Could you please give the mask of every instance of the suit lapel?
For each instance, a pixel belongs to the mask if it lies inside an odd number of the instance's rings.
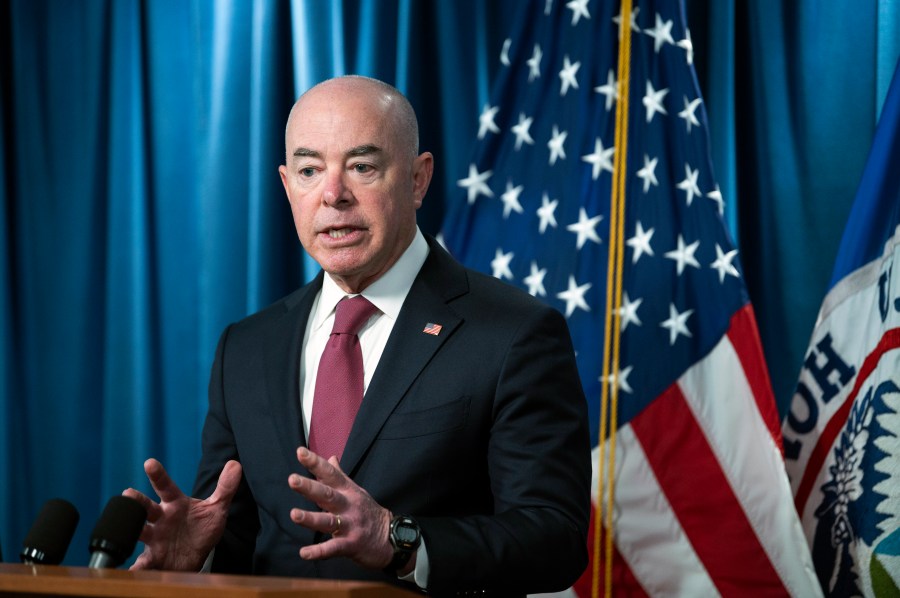
[[[354,471],[380,430],[403,396],[434,355],[464,320],[448,305],[448,301],[467,291],[467,279],[464,269],[429,237],[430,253],[407,296],[366,393],[350,434],[341,461],[341,467],[349,476]],[[436,323],[442,326],[439,335],[429,334],[423,330],[428,323]]]
[[[266,397],[283,452],[292,470],[298,467],[295,456],[297,447],[307,445],[302,421],[299,373],[303,338],[314,300],[322,284],[322,272],[316,279],[285,300],[285,313],[270,324],[271,328],[264,342],[264,366],[266,382]]]

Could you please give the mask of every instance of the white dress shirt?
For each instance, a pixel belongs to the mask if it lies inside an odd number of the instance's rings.
[[[367,389],[406,297],[429,252],[428,245],[418,228],[414,240],[393,266],[381,277],[360,293],[379,310],[358,332],[363,361],[364,375],[364,394]],[[326,273],[321,291],[314,301],[305,333],[300,368],[300,388],[304,430],[308,439],[319,360],[330,336],[334,321],[336,304],[345,297],[352,296],[342,290]]]
[[[375,306],[378,310],[358,332],[363,361],[364,375],[364,394],[368,387],[406,297],[430,250],[418,227],[414,239],[395,264],[382,276],[360,293]],[[336,304],[349,295],[343,290],[326,274],[320,291],[313,304],[304,337],[300,367],[300,386],[302,413],[305,434],[308,439],[319,361],[333,328]],[[428,561],[423,540],[417,552],[415,570],[402,579],[413,582],[423,589],[427,587]]]

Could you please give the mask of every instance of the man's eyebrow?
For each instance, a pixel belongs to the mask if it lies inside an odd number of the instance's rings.
[[[293,155],[295,157],[313,157],[317,158],[321,157],[320,152],[307,148],[303,147],[299,147],[294,150]]]
[[[350,149],[345,154],[348,158],[380,153],[383,151],[382,148],[372,144],[364,144]]]
[[[382,153],[383,149],[373,144],[364,144],[349,149],[345,154],[346,158],[356,157],[374,154]],[[321,152],[305,147],[297,147],[292,154],[295,158],[307,157],[316,158],[322,158]]]

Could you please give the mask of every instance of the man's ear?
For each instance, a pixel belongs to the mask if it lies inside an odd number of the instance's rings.
[[[434,160],[433,155],[429,152],[423,152],[414,160],[412,169],[413,183],[413,192],[416,204],[416,209],[420,207],[432,179],[434,167]]]
[[[279,174],[286,194],[290,198],[289,188],[288,175],[287,169],[285,165],[282,165],[278,167]]]

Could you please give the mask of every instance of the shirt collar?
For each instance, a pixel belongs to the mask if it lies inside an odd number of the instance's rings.
[[[398,317],[402,304],[430,251],[424,236],[417,227],[414,239],[394,265],[383,275],[364,290],[361,294],[380,310],[380,312],[394,320]],[[347,295],[326,272],[312,321],[313,329],[319,328],[334,311],[337,303]]]

